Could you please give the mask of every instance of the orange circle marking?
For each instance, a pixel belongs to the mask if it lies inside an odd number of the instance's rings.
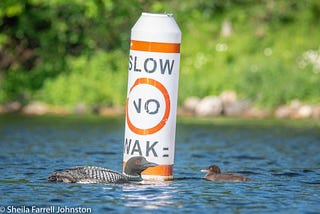
[[[155,87],[161,92],[164,97],[165,103],[165,112],[161,120],[158,124],[153,127],[147,129],[143,129],[139,128],[132,124],[129,117],[128,108],[128,102],[129,98],[127,98],[126,109],[126,113],[127,123],[130,130],[137,134],[141,135],[145,135],[152,134],[157,132],[164,127],[165,124],[168,119],[170,112],[170,97],[167,90],[166,89],[161,83],[153,79],[147,78],[138,78],[130,89],[129,94],[133,89],[135,87],[138,85],[143,84],[147,84]]]

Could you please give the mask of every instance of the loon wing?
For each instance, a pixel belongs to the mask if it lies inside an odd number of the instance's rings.
[[[129,180],[127,176],[118,172],[100,167],[92,166],[78,166],[73,168],[65,170],[59,171],[57,171],[53,173],[48,177],[48,181],[53,182],[76,183],[124,183],[129,182]]]

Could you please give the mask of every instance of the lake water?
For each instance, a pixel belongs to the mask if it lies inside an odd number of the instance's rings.
[[[65,184],[47,183],[46,178],[54,170],[80,165],[95,165],[121,171],[124,130],[124,118],[74,117],[38,117],[0,116],[0,143],[1,147],[0,160],[0,213],[51,213],[60,211],[60,213],[177,213],[277,213],[320,213],[320,122],[278,121],[256,121],[215,119],[211,120],[179,120],[177,127],[174,180],[166,182],[144,182],[140,184],[111,185],[95,184]],[[239,173],[251,178],[251,181],[234,183],[224,182],[213,182],[202,179],[204,175],[200,170],[214,163],[224,171]]]

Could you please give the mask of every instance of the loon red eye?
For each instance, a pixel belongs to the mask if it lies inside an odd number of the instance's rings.
[[[135,163],[136,165],[140,165],[141,163],[141,161],[136,161]]]

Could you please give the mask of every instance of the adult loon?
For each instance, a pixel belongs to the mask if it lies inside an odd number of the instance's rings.
[[[212,165],[207,168],[203,170],[200,171],[205,172],[207,172],[206,176],[204,177],[206,180],[215,181],[233,181],[231,182],[246,181],[251,180],[251,179],[238,174],[228,173],[221,173],[221,171],[219,167],[215,165]]]
[[[50,182],[77,183],[126,183],[134,181],[137,182],[142,181],[141,172],[150,167],[158,166],[157,164],[147,161],[145,157],[141,156],[137,156],[130,158],[127,162],[125,167],[124,174],[111,170],[100,167],[92,166],[79,166],[69,169],[56,171],[49,175],[48,180]]]

